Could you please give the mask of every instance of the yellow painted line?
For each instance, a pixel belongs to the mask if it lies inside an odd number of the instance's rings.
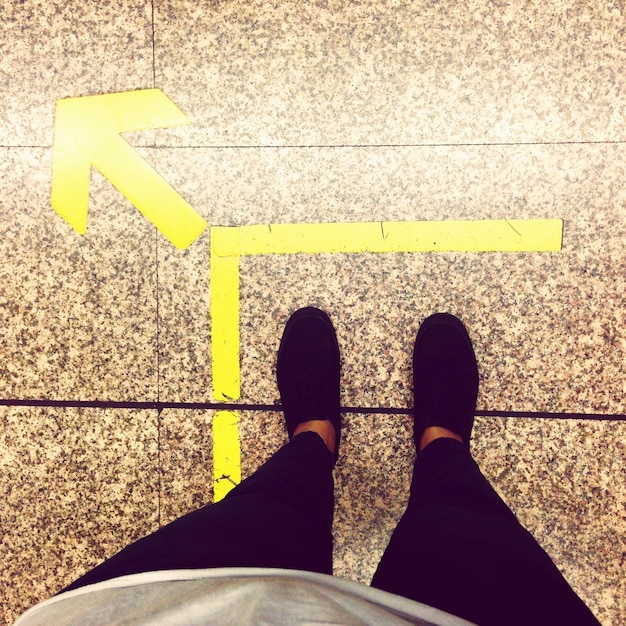
[[[257,225],[237,227],[214,227],[210,230],[216,237],[214,255],[224,257],[264,254],[331,253],[345,253],[440,252],[448,251],[467,252],[505,252],[524,251],[528,252],[557,251],[561,249],[562,231],[562,219],[533,219],[527,220],[426,221],[410,222],[338,223]]]
[[[456,251],[467,252],[557,251],[561,249],[563,220],[556,219],[538,220],[511,220],[391,222],[320,224],[287,224],[232,227],[211,227],[211,305],[213,398],[217,401],[236,401],[240,398],[239,270],[240,256],[268,254]],[[218,411],[214,419],[213,433],[214,457],[214,501],[221,500],[240,480],[240,448],[238,428],[238,413],[234,411]]]
[[[213,421],[213,460],[214,482],[214,502],[221,500],[229,491],[241,481],[241,468],[239,434],[238,430],[239,418],[238,413],[234,411],[218,411],[215,415]]]
[[[240,395],[239,336],[239,256],[220,257],[215,254],[215,247],[219,234],[211,229],[210,288],[212,370],[213,397],[216,402],[239,400]]]
[[[216,237],[211,236],[210,279],[210,308],[211,316],[212,384],[213,400],[218,401],[236,401],[240,396],[239,331],[239,256],[219,257],[214,254]],[[213,453],[214,503],[220,500],[241,480],[240,443],[238,428],[239,418],[237,411],[220,411],[215,414],[213,424]]]
[[[203,231],[208,224],[119,134],[125,132],[189,124],[189,119],[160,89],[149,89],[127,92],[62,99],[57,101],[55,123],[51,201],[53,207],[78,233],[85,234],[87,226],[90,171],[92,166],[99,170],[121,193],[177,247],[186,249]]]

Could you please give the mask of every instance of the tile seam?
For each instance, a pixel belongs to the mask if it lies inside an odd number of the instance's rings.
[[[475,142],[455,143],[451,142],[431,143],[385,144],[249,144],[221,144],[179,145],[133,144],[133,148],[186,150],[191,149],[213,149],[217,150],[228,149],[328,149],[336,148],[355,149],[390,148],[429,148],[444,147],[448,148],[463,147],[508,147],[531,146],[604,145],[621,145],[626,144],[626,140],[607,140],[573,141],[523,142]],[[0,144],[0,149],[53,149],[53,144]]]
[[[75,400],[57,400],[18,398],[10,399],[0,399],[0,406],[51,408],[82,408],[105,409],[156,410],[160,413],[165,409],[195,410],[281,412],[283,406],[272,404],[237,403],[203,402],[131,401]],[[595,413],[522,411],[483,409],[479,408],[473,414],[478,417],[494,417],[540,419],[565,419],[607,421],[626,421],[626,413]],[[369,414],[412,415],[413,409],[406,407],[376,407],[342,406],[340,412],[352,414]]]

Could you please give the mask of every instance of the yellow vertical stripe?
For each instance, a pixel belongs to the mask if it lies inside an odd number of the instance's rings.
[[[235,486],[241,481],[240,441],[238,428],[239,416],[236,411],[217,411],[213,420],[213,461],[214,483],[214,502],[221,500]]]
[[[218,402],[227,401],[236,401],[240,395],[239,338],[239,256],[219,257],[212,253],[211,258],[210,300],[211,312],[211,338],[213,394],[214,400]],[[212,233],[212,246],[219,233]]]
[[[214,401],[236,401],[240,395],[239,333],[239,256],[219,257],[213,253],[216,240],[220,234],[211,232],[211,268],[210,299],[212,367],[212,388]],[[214,502],[220,501],[241,479],[240,458],[240,442],[238,429],[239,415],[234,411],[220,411],[215,414],[213,424],[213,450]]]

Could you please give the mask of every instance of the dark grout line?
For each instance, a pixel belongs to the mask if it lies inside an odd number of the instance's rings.
[[[159,296],[160,292],[159,285],[159,234],[156,230],[154,234],[155,256],[155,260],[156,270],[155,274],[156,282],[155,286],[156,306],[155,316],[156,318],[156,350],[157,366],[156,370],[157,390],[157,400],[160,401],[161,395],[161,363],[160,340],[160,300]],[[157,414],[157,476],[158,480],[157,501],[157,517],[159,528],[162,526],[162,506],[163,476],[161,435],[162,429],[162,409],[158,409]]]
[[[47,145],[8,145],[0,144],[0,149],[53,149],[53,144]]]
[[[282,406],[273,404],[197,402],[134,401],[63,400],[30,399],[0,399],[0,406],[63,408],[127,409],[145,409],[161,411],[168,409],[197,410],[282,411]],[[626,414],[580,413],[517,411],[501,410],[503,411],[477,409],[475,415],[481,417],[493,417],[543,419],[568,419],[602,421],[626,421]],[[404,407],[368,407],[346,406],[341,408],[341,413],[362,414],[413,415],[412,409]]]
[[[395,144],[303,144],[241,145],[237,144],[229,145],[191,145],[187,146],[175,145],[134,145],[133,148],[147,148],[175,150],[202,149],[213,149],[217,150],[234,149],[325,149],[339,148],[362,149],[385,148],[417,148],[456,147],[491,147],[544,146],[591,145],[619,145],[626,144],[626,140],[600,140],[596,141],[577,141],[495,142],[439,143]],[[0,144],[0,149],[7,149],[11,148],[22,149],[28,148],[51,149],[53,145],[6,145]]]
[[[487,410],[483,411],[478,411],[474,414],[479,417],[492,417],[540,419],[549,419],[603,421],[626,421],[626,414],[579,413],[550,412],[512,411],[494,411]]]
[[[449,147],[486,147],[549,146],[574,145],[617,145],[626,144],[625,140],[599,140],[597,141],[572,141],[500,142],[434,143],[399,144],[299,144],[241,145],[237,144],[231,145],[204,145],[182,146],[157,146],[169,149],[309,149],[352,148],[356,149],[373,148],[396,148]]]
[[[153,88],[156,88],[156,55],[155,16],[154,0],[152,0],[151,5],[151,18],[152,40],[152,68]]]

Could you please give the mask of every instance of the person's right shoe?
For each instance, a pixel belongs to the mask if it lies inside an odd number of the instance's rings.
[[[414,440],[418,453],[422,434],[428,426],[438,426],[446,428],[461,436],[465,444],[469,446],[477,400],[479,380],[477,363],[471,340],[462,322],[453,315],[446,313],[436,313],[425,320],[418,331],[413,354],[414,412]]]

